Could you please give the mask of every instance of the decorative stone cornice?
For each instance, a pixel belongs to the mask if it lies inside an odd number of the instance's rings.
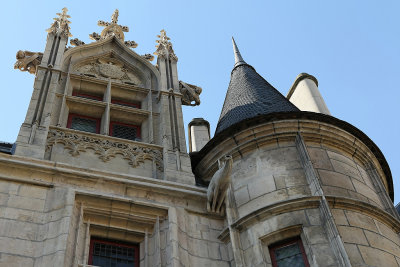
[[[343,209],[358,212],[364,214],[366,214],[371,217],[383,223],[392,228],[396,233],[400,232],[400,222],[390,214],[381,209],[377,209],[376,206],[369,203],[361,201],[343,197],[337,197],[327,196],[326,198],[328,202],[330,207],[334,209]]]
[[[298,210],[310,209],[319,208],[320,204],[321,197],[317,196],[310,197],[305,197],[292,200],[288,200],[267,206],[254,211],[232,223],[231,227],[240,231],[244,230],[257,223],[271,217],[279,214],[286,213]],[[229,242],[229,228],[227,227],[222,231],[218,237],[221,241],[225,242]]]
[[[175,61],[175,62],[178,61],[178,57],[175,54],[172,45],[172,44],[169,40],[171,39],[166,35],[166,31],[164,29],[160,31],[160,35],[158,35],[156,36],[160,39],[155,41],[158,43],[155,48],[157,48],[155,52],[153,53],[156,55],[160,58],[168,58]]]
[[[100,159],[104,162],[106,162],[113,158],[118,154],[128,161],[131,166],[135,168],[142,164],[146,159],[154,161],[157,167],[161,171],[163,171],[163,160],[161,148],[159,149],[153,146],[142,145],[136,142],[125,140],[114,140],[117,139],[104,136],[88,134],[74,130],[64,129],[65,128],[52,127],[49,131],[47,139],[46,151],[49,151],[54,145],[59,144],[64,145],[64,148],[69,150],[71,155],[75,157],[80,155],[82,152],[86,152],[89,149],[93,149]]]
[[[54,22],[49,29],[45,30],[49,33],[59,34],[64,36],[67,37],[72,37],[72,34],[69,32],[70,30],[69,24],[72,23],[67,19],[70,18],[70,15],[66,15],[68,10],[65,6],[62,10],[62,13],[58,13],[56,14],[60,17],[54,18]]]
[[[217,163],[217,159],[227,153],[232,154],[233,158],[240,157],[249,151],[254,151],[257,147],[275,144],[277,140],[286,142],[289,141],[294,143],[295,138],[300,132],[306,142],[318,143],[332,148],[345,153],[361,163],[359,165],[368,166],[372,164],[377,171],[392,200],[393,200],[393,183],[390,169],[387,162],[382,153],[373,141],[357,128],[346,122],[325,114],[301,111],[302,112],[282,112],[263,115],[250,119],[244,121],[225,130],[212,138],[199,152],[191,153],[192,168],[196,176],[196,179],[209,179],[216,170]],[[212,169],[208,166],[214,166]]]

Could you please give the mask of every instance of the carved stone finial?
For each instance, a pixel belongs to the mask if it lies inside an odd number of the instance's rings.
[[[114,36],[123,42],[127,46],[131,48],[135,48],[139,45],[134,41],[124,41],[125,35],[124,37],[124,32],[129,32],[129,28],[126,26],[122,26],[118,24],[118,22],[119,12],[117,8],[112,15],[111,18],[111,22],[107,22],[100,20],[98,22],[98,26],[100,26],[105,27],[100,34],[94,32],[91,34],[89,34],[90,39],[97,41],[106,39]]]
[[[164,29],[160,31],[160,35],[158,35],[156,36],[160,39],[155,41],[158,43],[155,48],[157,48],[155,52],[153,53],[156,55],[160,58],[164,58],[168,56],[169,56],[170,59],[177,61],[179,59],[178,58],[175,54],[172,45],[172,44],[169,40],[171,39],[166,35],[166,31]]]
[[[14,69],[18,69],[22,71],[27,71],[31,74],[35,74],[37,69],[37,66],[40,65],[43,55],[43,53],[26,51],[19,50],[16,55],[16,59],[17,59],[16,63],[14,65]]]
[[[112,23],[117,24],[118,22],[118,20],[119,12],[117,8],[112,15],[111,18]]]
[[[154,56],[150,54],[145,54],[141,56],[147,60],[152,61],[154,60]]]
[[[200,99],[199,95],[201,94],[202,90],[202,88],[191,84],[188,84],[182,81],[179,81],[179,88],[180,92],[182,95],[182,104],[184,105],[193,106],[200,105]]]
[[[73,38],[75,39],[71,39],[70,42],[71,45],[76,46],[84,45],[85,43],[77,38]]]
[[[60,17],[54,18],[54,22],[49,29],[45,30],[49,33],[59,34],[63,35],[67,37],[72,37],[72,35],[69,31],[70,29],[69,25],[71,22],[67,19],[71,17],[67,13],[68,10],[65,6],[62,10],[62,13],[55,13]]]
[[[226,155],[223,159],[219,160],[219,168],[214,174],[210,182],[207,192],[207,212],[222,214],[223,212],[222,207],[224,202],[225,202],[227,191],[229,187],[231,180],[231,175],[233,160],[231,155]]]

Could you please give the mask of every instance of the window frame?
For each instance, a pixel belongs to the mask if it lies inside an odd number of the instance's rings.
[[[269,246],[268,247],[270,255],[271,261],[273,267],[278,267],[276,258],[276,254],[275,251],[280,248],[293,244],[295,244],[297,243],[301,252],[303,261],[305,266],[306,267],[310,267],[301,238],[300,237],[296,237],[294,238],[288,239],[274,244]]]
[[[82,98],[98,101],[103,101],[103,98],[99,96],[82,93],[78,93],[80,92],[73,91],[72,96],[80,97]]]
[[[139,256],[140,246],[139,244],[135,244],[129,243],[123,241],[115,240],[111,240],[94,237],[90,238],[89,254],[88,261],[88,265],[92,265],[93,261],[94,242],[95,243],[96,242],[100,243],[113,245],[126,247],[130,248],[134,248],[135,252],[135,255],[134,266],[140,266],[140,260]]]
[[[74,130],[76,130],[71,128],[72,123],[72,119],[76,117],[81,118],[90,119],[96,121],[96,133],[93,134],[99,134],[100,132],[100,128],[101,120],[100,118],[96,118],[88,116],[78,114],[74,113],[70,113],[68,117],[67,124],[67,128]],[[81,131],[84,132],[86,131]],[[89,131],[88,133],[90,133]]]
[[[130,124],[118,122],[119,121],[110,121],[109,128],[109,136],[126,140],[135,141],[137,140],[132,140],[119,137],[113,136],[113,126],[115,125],[119,125],[124,126],[133,127],[137,129],[137,135],[135,139],[141,139],[141,126],[139,125]]]
[[[139,102],[136,103],[128,102],[121,100],[115,99],[111,99],[111,103],[113,104],[117,104],[118,105],[130,107],[134,108],[141,109],[141,103]]]

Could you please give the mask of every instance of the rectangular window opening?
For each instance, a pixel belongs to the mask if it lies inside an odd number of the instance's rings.
[[[269,250],[273,267],[309,267],[309,265],[303,245],[300,238],[298,237],[293,239],[288,240],[269,246]]]
[[[110,131],[110,136],[136,141],[141,141],[140,136],[140,126],[121,123],[119,122],[111,122],[110,124],[110,128],[109,133]]]
[[[67,128],[92,133],[99,133],[100,131],[100,119],[95,118],[81,115],[77,114],[69,114],[67,125]]]
[[[91,238],[90,244],[89,257],[88,264],[101,267],[132,267],[139,266],[139,245],[122,242],[114,240],[110,240],[97,238]]]

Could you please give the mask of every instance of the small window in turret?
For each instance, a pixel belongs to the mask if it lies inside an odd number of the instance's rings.
[[[269,250],[273,267],[309,267],[309,265],[303,245],[299,237],[292,239],[283,241],[271,246],[269,246]]]

